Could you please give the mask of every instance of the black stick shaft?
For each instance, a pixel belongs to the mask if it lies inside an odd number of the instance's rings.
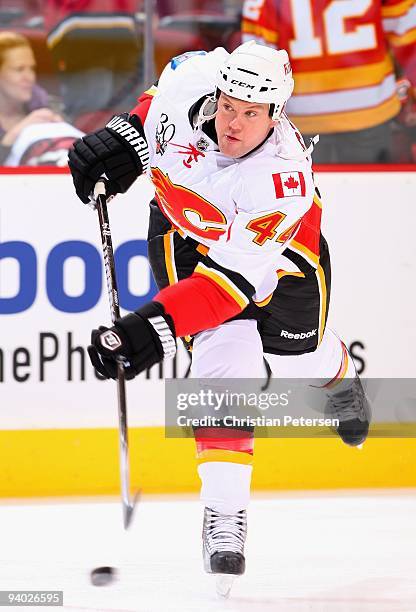
[[[134,505],[131,500],[130,493],[129,460],[128,433],[126,399],[124,367],[122,362],[118,362],[117,371],[117,387],[119,431],[120,477],[124,528],[127,529],[130,523]],[[120,316],[120,310],[113,248],[107,206],[106,198],[104,194],[99,194],[96,198],[96,206],[98,213],[106,279],[111,315],[113,325]]]
[[[113,324],[120,316],[120,309],[119,304],[117,283],[115,269],[114,255],[112,243],[111,231],[109,221],[107,205],[105,195],[99,194],[96,200],[96,207],[98,213],[103,254],[108,294],[110,307],[111,317]]]

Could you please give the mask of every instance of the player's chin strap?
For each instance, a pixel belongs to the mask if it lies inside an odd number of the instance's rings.
[[[315,135],[314,137],[310,139],[310,143],[308,147],[300,153],[292,155],[285,155],[279,151],[278,156],[282,158],[297,161],[302,161],[311,155],[313,151],[315,146],[319,141],[319,135]]]
[[[319,141],[320,138],[318,134],[316,135],[310,139],[310,143],[306,150],[303,153],[303,158],[308,157],[310,156],[313,151],[315,146]]]

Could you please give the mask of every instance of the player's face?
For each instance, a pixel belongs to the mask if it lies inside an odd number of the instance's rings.
[[[29,102],[32,96],[32,91],[36,80],[35,71],[35,59],[32,50],[24,46],[7,50],[4,56],[4,60],[0,68],[0,93],[10,101],[18,103],[24,103]]]
[[[225,155],[234,158],[238,158],[248,153],[262,142],[267,136],[270,130],[276,123],[269,117],[269,105],[264,103],[246,102],[221,93],[218,102],[218,108],[215,120],[215,125],[218,141],[219,150]]]

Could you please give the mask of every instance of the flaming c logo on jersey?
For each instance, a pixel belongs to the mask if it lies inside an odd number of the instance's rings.
[[[205,199],[197,193],[185,187],[173,183],[167,174],[166,175],[158,168],[152,168],[152,178],[156,191],[156,197],[162,209],[173,221],[180,229],[187,230],[200,237],[211,240],[217,240],[225,233],[227,222],[225,217],[221,211],[209,201]]]

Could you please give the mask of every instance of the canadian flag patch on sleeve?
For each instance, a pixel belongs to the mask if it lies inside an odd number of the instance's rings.
[[[280,198],[298,196],[305,196],[306,190],[304,177],[302,172],[295,171],[291,172],[277,173],[272,175],[274,183],[276,195],[276,198]]]

